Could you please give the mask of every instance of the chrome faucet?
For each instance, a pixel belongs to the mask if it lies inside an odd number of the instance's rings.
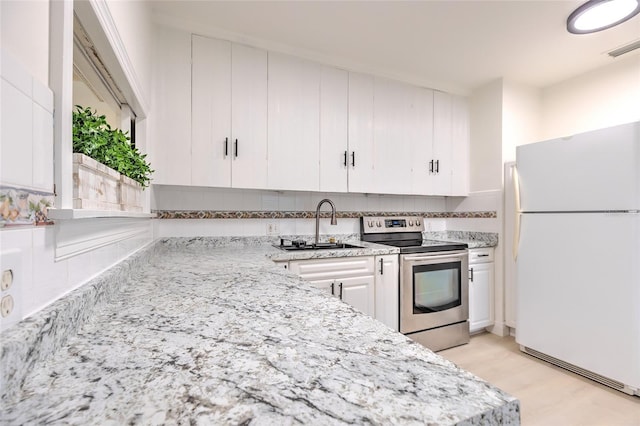
[[[329,199],[323,199],[317,204],[315,219],[316,217],[315,234],[315,245],[319,244],[318,243],[319,237],[319,226],[320,210],[321,206],[325,203],[329,203],[332,209],[331,216],[331,225],[337,225],[336,213],[336,209],[334,203]]]

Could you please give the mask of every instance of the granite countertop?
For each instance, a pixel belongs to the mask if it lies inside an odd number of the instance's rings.
[[[398,254],[399,248],[390,246],[372,243],[354,239],[350,239],[349,243],[361,246],[361,248],[329,249],[292,251],[288,251],[277,249],[273,252],[267,253],[267,257],[274,261],[304,260],[309,259],[331,258],[344,257]]]
[[[496,247],[498,244],[498,234],[494,233],[465,231],[438,231],[434,232],[423,232],[423,238],[442,241],[466,243],[469,249]]]
[[[317,250],[286,251],[280,250],[269,254],[268,257],[274,261],[283,261],[328,258],[392,254],[397,254],[400,252],[399,248],[386,245],[373,243],[360,240],[360,236],[356,234],[348,234],[350,235],[334,236],[336,241],[347,242],[361,246],[361,248],[338,249],[332,250],[327,249]],[[461,231],[439,231],[435,232],[423,232],[423,238],[426,239],[447,242],[458,242],[467,244],[469,249],[493,247],[497,246],[498,240],[497,234],[493,233]],[[311,236],[289,236],[288,239],[301,239],[311,241]]]
[[[300,280],[267,259],[280,251],[268,245],[237,242],[220,246],[205,239],[172,239],[156,243],[112,282],[89,283],[69,296],[72,300],[85,300],[106,292],[103,286],[118,288],[105,301],[96,304],[75,331],[65,334],[55,317],[64,316],[76,303],[64,299],[3,333],[2,363],[9,364],[3,394],[0,424],[271,424],[451,424],[474,425],[519,424],[519,401],[346,304]],[[59,340],[57,349],[48,354],[40,347],[24,347],[26,340],[41,344],[50,340]],[[26,361],[39,351],[41,360]]]

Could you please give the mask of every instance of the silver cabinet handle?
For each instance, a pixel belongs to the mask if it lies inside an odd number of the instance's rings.
[[[490,255],[488,254],[478,254],[477,257],[487,257]]]
[[[380,262],[380,274],[383,275],[384,273],[384,261],[381,257]]]
[[[342,300],[343,292],[343,283],[341,283],[343,282],[339,283],[339,296],[340,300]]]
[[[471,267],[469,271],[470,275],[470,282],[474,282],[474,269],[472,268]]]
[[[335,287],[335,282],[332,282],[331,285],[331,294],[334,295],[335,295],[335,291],[334,293]]]

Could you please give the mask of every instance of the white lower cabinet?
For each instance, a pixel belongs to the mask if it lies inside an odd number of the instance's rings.
[[[493,303],[494,271],[493,252],[493,248],[469,249],[469,312],[470,332],[476,332],[494,324]]]
[[[375,317],[374,256],[331,258],[289,261],[289,270],[315,286],[323,289],[366,314]]]
[[[375,265],[376,269],[375,278],[375,318],[396,331],[399,331],[399,264],[398,255],[382,255],[375,257]]]

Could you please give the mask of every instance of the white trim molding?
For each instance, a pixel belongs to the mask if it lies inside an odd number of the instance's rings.
[[[156,217],[156,213],[145,213],[139,212],[119,211],[99,210],[77,209],[62,209],[50,208],[47,212],[48,219],[61,220],[79,219],[102,218],[110,218],[114,217],[127,218],[152,218]]]
[[[56,222],[55,255],[56,262],[62,260],[128,239],[148,237],[150,242],[153,237],[151,220],[146,219],[124,218],[94,218],[90,219],[60,220]]]
[[[55,205],[61,208],[70,208],[72,204],[73,187],[72,172],[72,131],[73,87],[73,10],[74,2],[70,0],[50,2],[50,48],[49,85],[54,94],[54,163]]]

